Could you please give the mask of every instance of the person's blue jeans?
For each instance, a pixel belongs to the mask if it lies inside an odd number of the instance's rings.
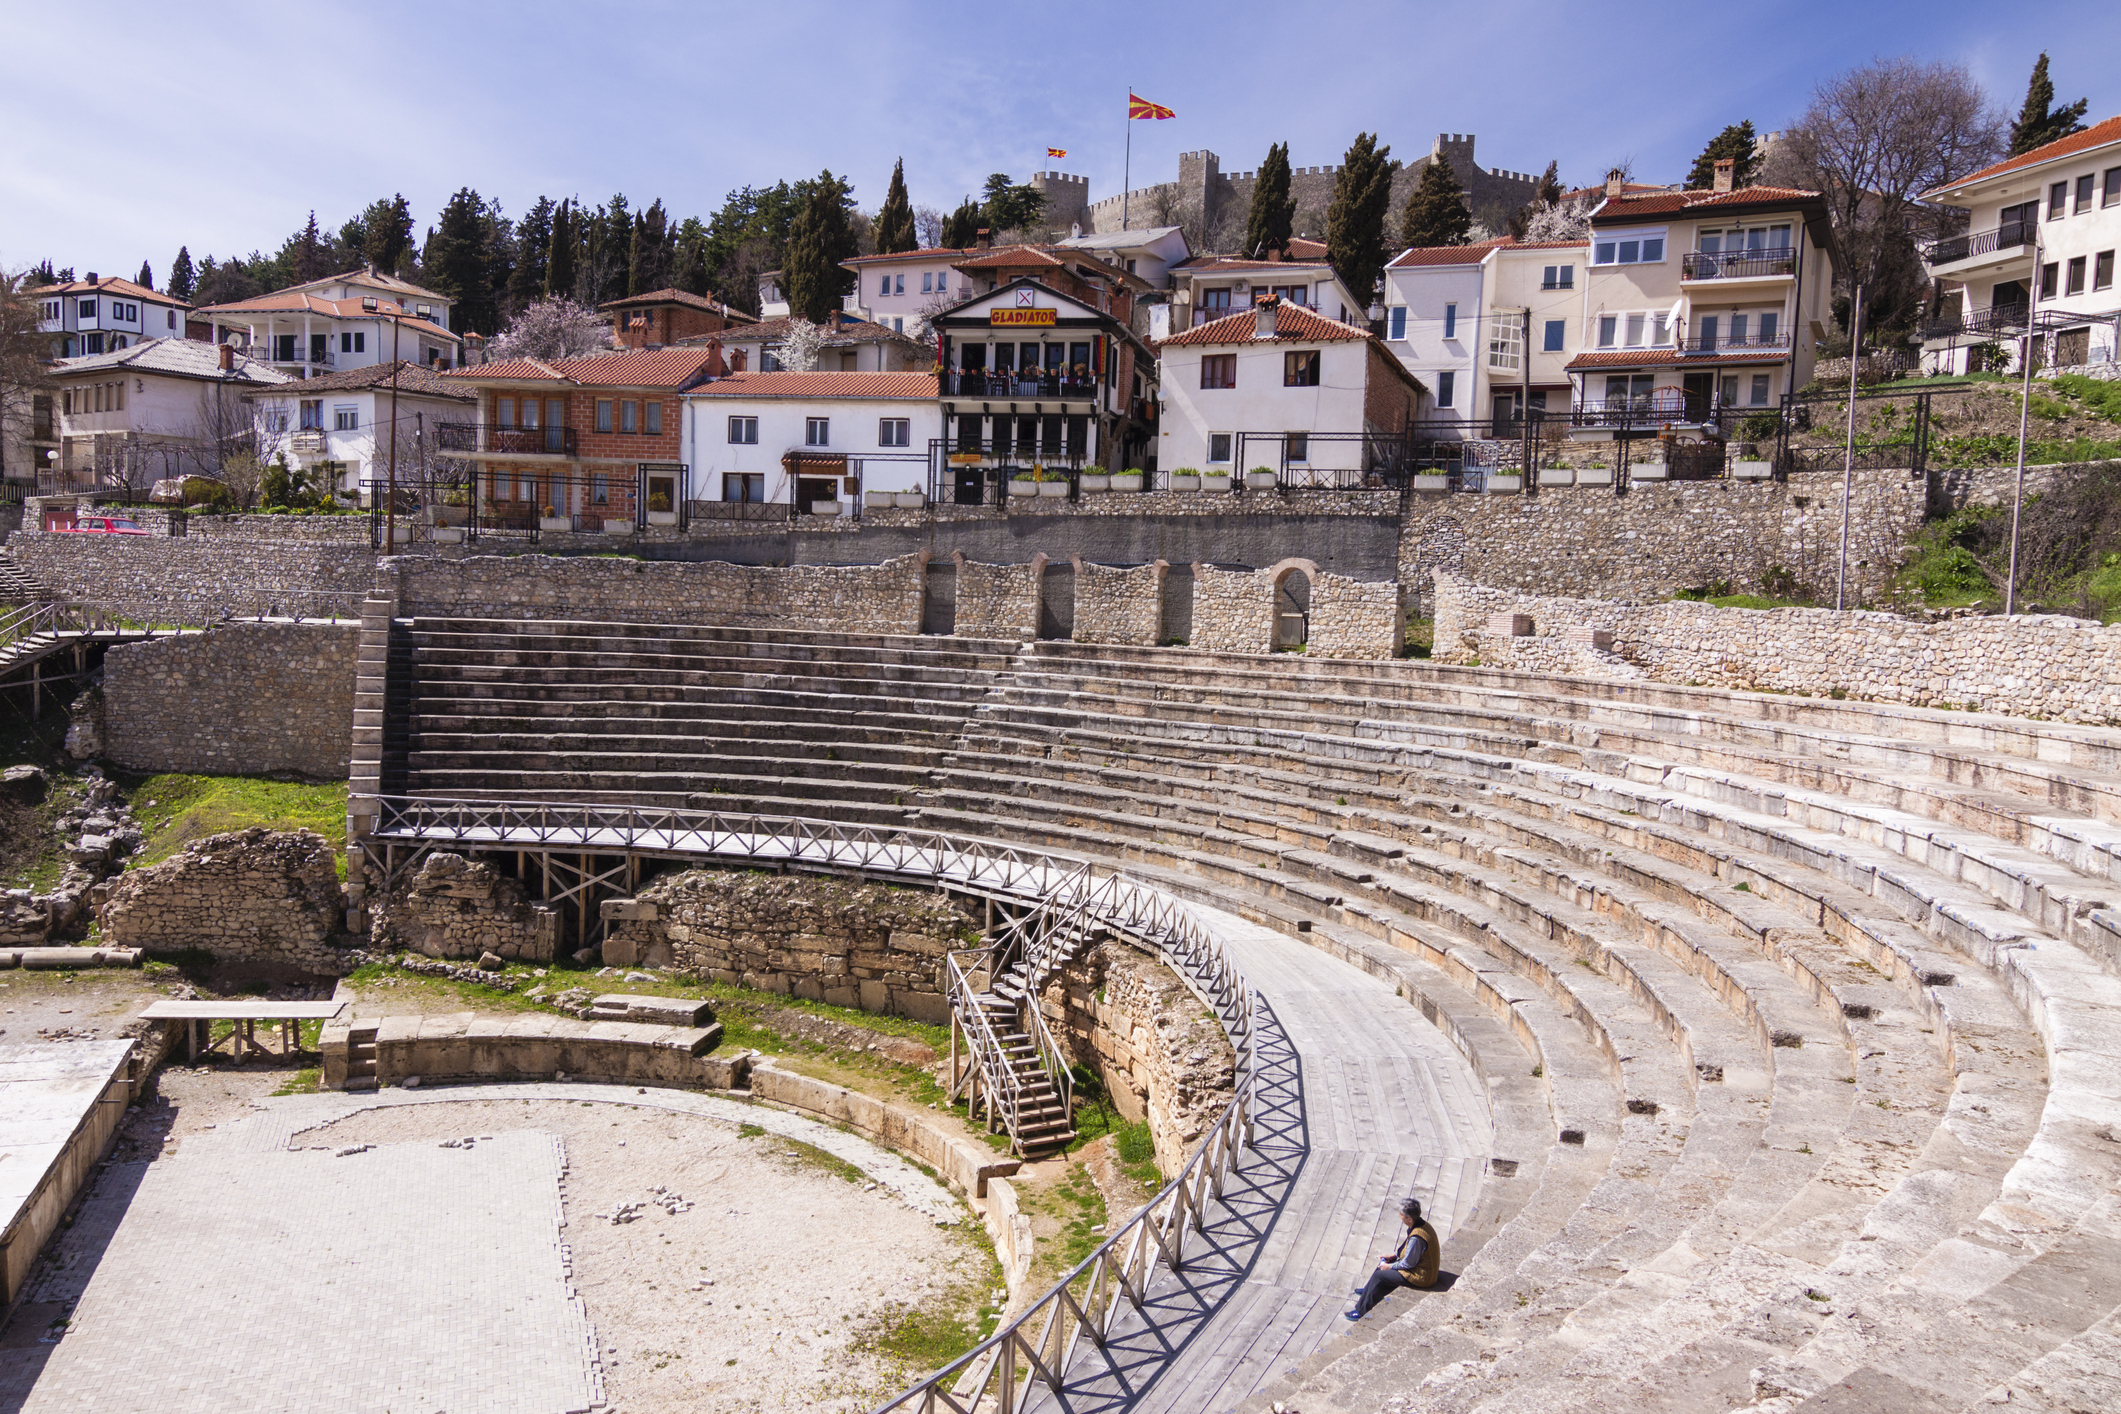
[[[1387,1294],[1408,1285],[1398,1272],[1388,1268],[1375,1268],[1358,1300],[1356,1310],[1364,1316],[1379,1303]]]

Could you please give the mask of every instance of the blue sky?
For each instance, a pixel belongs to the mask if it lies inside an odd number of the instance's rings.
[[[423,230],[455,188],[469,184],[518,215],[540,194],[663,200],[674,213],[707,215],[731,188],[831,170],[852,176],[864,207],[880,202],[894,159],[903,155],[915,203],[946,208],[996,170],[1024,178],[1057,145],[1097,199],[1120,190],[1127,88],[1177,110],[1174,121],[1133,123],[1135,186],[1173,177],[1179,151],[1208,147],[1230,171],[1254,168],[1270,142],[1288,140],[1296,166],[1335,163],[1357,130],[1376,130],[1397,155],[1419,155],[1439,132],[1476,132],[1482,165],[1536,171],[1556,158],[1567,181],[1588,182],[1623,159],[1644,179],[1675,180],[1710,135],[1739,118],[1771,130],[1800,112],[1814,81],[1876,55],[1962,61],[2014,113],[2036,52],[2047,47],[2061,98],[2090,97],[2092,119],[2121,113],[2121,8],[2106,0],[2049,0],[2029,5],[1792,0],[1777,4],[1308,3],[994,3],[611,3],[216,0],[181,5],[5,0],[0,69],[0,268],[41,260],[130,276],[145,257],[161,279],[180,243],[198,256],[274,249],[310,212],[335,225],[378,196],[403,191]]]

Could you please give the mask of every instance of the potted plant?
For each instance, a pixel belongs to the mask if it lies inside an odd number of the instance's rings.
[[[1581,485],[1611,486],[1613,481],[1613,468],[1604,462],[1595,462],[1585,466],[1577,468],[1575,472],[1575,484]]]
[[[1008,482],[1008,493],[1011,498],[1022,497],[1028,499],[1038,497],[1038,484],[1035,472],[1018,469],[1011,472]]]
[[[1201,475],[1201,489],[1205,491],[1227,493],[1231,488],[1233,480],[1232,474],[1226,470],[1220,472],[1210,471]]]
[[[1110,488],[1116,492],[1140,492],[1145,484],[1145,473],[1140,467],[1133,467],[1110,475]]]
[[[1412,478],[1413,490],[1420,492],[1444,492],[1449,490],[1449,477],[1447,472],[1439,469],[1417,471]]]
[[[1245,473],[1244,483],[1247,490],[1265,490],[1274,488],[1277,481],[1277,473],[1272,469],[1263,465],[1254,467]]]
[[[1169,478],[1169,489],[1173,491],[1198,491],[1202,484],[1202,476],[1197,468],[1183,467],[1174,471]]]
[[[1065,499],[1070,491],[1065,475],[1051,474],[1043,467],[1034,467],[1034,478],[1038,484],[1037,489],[1038,496],[1044,499]]]
[[[539,524],[541,531],[562,532],[572,530],[572,521],[571,517],[560,514],[554,506],[542,506]]]
[[[1491,493],[1515,493],[1522,489],[1524,479],[1521,472],[1498,470],[1489,474],[1487,478],[1487,490]]]
[[[893,504],[899,509],[922,509],[926,504],[925,492],[917,491],[900,491],[893,494]]]
[[[677,516],[671,504],[671,499],[666,493],[656,492],[651,495],[648,502],[647,524],[654,526],[674,526],[677,522]]]
[[[894,492],[879,490],[864,490],[864,504],[869,509],[889,509],[895,506]]]
[[[844,504],[838,499],[812,501],[809,506],[809,514],[821,517],[838,517],[844,513]]]
[[[1086,493],[1108,491],[1111,487],[1114,477],[1108,473],[1092,471],[1085,471],[1079,474],[1078,483],[1080,489]]]
[[[1538,475],[1538,484],[1543,487],[1550,486],[1570,486],[1576,483],[1576,472],[1571,468],[1556,464],[1551,464],[1540,469]]]

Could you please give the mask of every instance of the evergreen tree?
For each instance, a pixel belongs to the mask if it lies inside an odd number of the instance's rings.
[[[290,284],[307,283],[336,273],[336,262],[329,242],[321,233],[312,209],[303,229],[295,233],[283,246],[278,261]]]
[[[23,275],[23,288],[33,288],[58,283],[58,278],[49,257],[30,268]]]
[[[455,324],[460,331],[492,335],[498,325],[489,272],[488,232],[483,202],[474,190],[462,187],[443,208],[439,225],[428,242],[422,271],[427,284],[455,300]]]
[[[576,240],[570,202],[564,199],[553,209],[543,292],[548,297],[573,298],[577,281],[576,260]]]
[[[1542,206],[1551,207],[1559,204],[1564,194],[1564,189],[1558,175],[1558,162],[1551,160],[1539,179],[1535,192],[1535,202]]]
[[[1272,144],[1259,169],[1249,211],[1242,253],[1250,258],[1261,259],[1269,249],[1287,249],[1292,231],[1295,205],[1291,192],[1291,170],[1286,143]]]
[[[590,256],[586,269],[593,280],[592,297],[586,302],[594,306],[628,295],[633,224],[628,202],[623,194],[615,194],[600,211],[593,213],[586,225]]]
[[[1035,225],[1043,215],[1046,203],[1045,195],[1030,184],[1013,184],[1006,173],[994,173],[988,178],[983,190],[986,223],[997,237],[1004,231],[1022,231]]]
[[[400,193],[391,198],[380,199],[370,205],[360,219],[363,235],[362,258],[381,273],[394,274],[413,249],[413,224],[407,201]]]
[[[480,215],[483,249],[486,259],[485,279],[495,329],[505,326],[513,274],[519,257],[519,248],[513,223],[507,219],[499,200],[485,202]]]
[[[180,246],[180,250],[171,265],[167,292],[180,301],[189,302],[194,289],[195,275],[193,263],[186,246]]]
[[[976,240],[978,232],[985,223],[982,207],[967,196],[955,211],[945,218],[940,239],[941,245],[947,248],[964,249],[972,247]]]
[[[1400,234],[1402,246],[1418,248],[1467,244],[1472,218],[1464,190],[1447,159],[1438,154],[1423,171],[1419,180],[1403,207]]]
[[[1750,119],[1727,127],[1709,141],[1690,169],[1684,185],[1690,190],[1707,190],[1713,186],[1716,161],[1728,158],[1734,162],[1732,185],[1734,189],[1753,185],[1759,166],[1758,141]]]
[[[1328,262],[1365,310],[1375,292],[1388,255],[1386,230],[1394,168],[1389,161],[1389,145],[1379,147],[1374,133],[1360,133],[1345,155],[1327,215]]]
[[[521,312],[545,292],[547,264],[553,235],[554,202],[542,195],[515,227],[516,258],[506,293],[507,312],[511,315]]]
[[[856,253],[857,243],[847,214],[846,185],[827,170],[812,184],[802,207],[791,224],[783,266],[784,286],[792,312],[814,323],[822,323],[840,308],[842,296],[849,291],[851,276],[839,263]]]
[[[2042,51],[2033,68],[2026,97],[2019,116],[2012,124],[2008,156],[2017,156],[2085,129],[2081,121],[2088,109],[2088,100],[2082,99],[2058,109],[2052,107],[2055,90],[2049,75],[2049,56]]]
[[[628,295],[637,295],[669,288],[671,255],[668,218],[658,198],[633,225],[629,262]]]
[[[877,253],[892,254],[918,249],[911,206],[903,175],[903,158],[896,162],[888,190],[876,221],[875,234]]]
[[[696,218],[688,217],[677,229],[671,282],[677,288],[696,295],[707,296],[713,294],[713,274],[708,265],[709,232],[707,227]]]
[[[135,282],[144,288],[151,290],[154,288],[151,265],[144,260]]]

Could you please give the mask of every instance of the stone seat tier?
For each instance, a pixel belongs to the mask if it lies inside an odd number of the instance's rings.
[[[1014,639],[983,640],[970,638],[851,633],[794,629],[762,629],[683,623],[627,622],[603,620],[527,620],[442,616],[420,616],[398,621],[411,633],[500,643],[572,636],[612,641],[643,639],[720,645],[732,652],[753,651],[776,657],[808,656],[842,662],[869,660],[916,660],[994,669],[1008,666],[1023,646]]]

